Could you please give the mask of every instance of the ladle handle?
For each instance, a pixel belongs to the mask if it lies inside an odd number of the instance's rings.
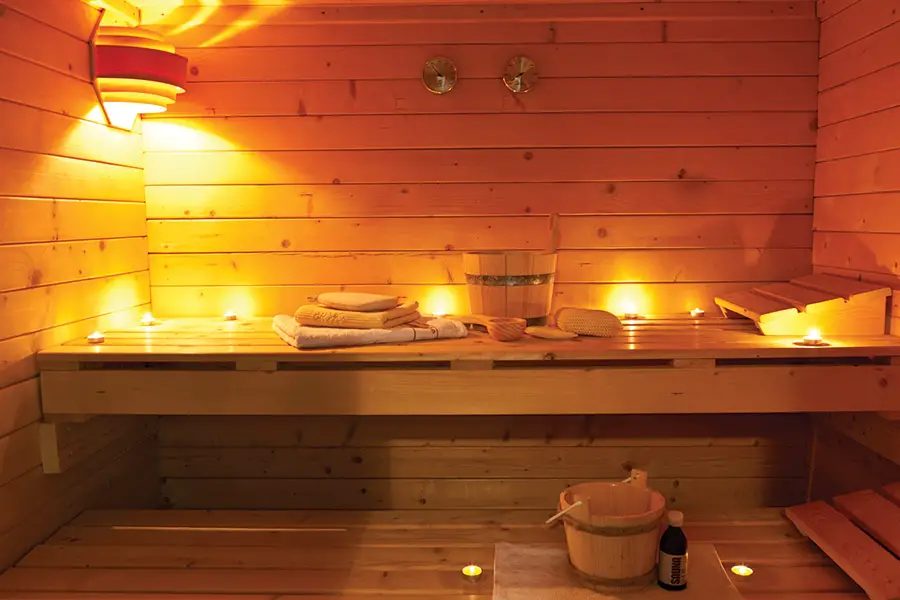
[[[566,514],[574,509],[583,505],[583,501],[579,500],[574,503],[567,508],[562,510],[556,514],[545,521],[544,525],[548,526],[553,524],[561,518]]]

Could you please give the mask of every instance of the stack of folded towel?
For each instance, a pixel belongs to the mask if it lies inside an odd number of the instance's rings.
[[[279,315],[274,318],[273,328],[284,341],[297,348],[318,348],[404,342],[441,338],[456,338],[465,337],[467,332],[465,325],[457,321],[439,318],[423,320],[419,312],[417,301],[400,304],[397,297],[369,294],[340,292],[321,294],[316,299],[316,304],[301,306],[293,316]]]

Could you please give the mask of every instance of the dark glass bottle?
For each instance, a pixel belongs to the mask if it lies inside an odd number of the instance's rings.
[[[679,591],[687,588],[688,578],[688,546],[687,539],[682,529],[684,518],[680,511],[670,511],[668,515],[669,525],[660,540],[658,570],[658,585],[664,589],[672,591]]]

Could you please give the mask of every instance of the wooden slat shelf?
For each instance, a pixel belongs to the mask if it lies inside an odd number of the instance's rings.
[[[885,335],[830,338],[828,347],[800,347],[796,338],[758,335],[749,320],[662,318],[627,320],[623,332],[613,339],[585,338],[561,341],[529,339],[501,344],[476,331],[466,339],[322,350],[297,351],[276,337],[267,318],[227,322],[217,319],[169,319],[153,327],[105,331],[106,343],[94,346],[82,338],[40,353],[44,415],[131,414],[559,414],[876,411],[898,410],[900,403],[895,389],[900,386],[900,338]]]
[[[16,566],[0,576],[0,598],[43,598],[102,597],[157,598],[166,593],[185,600],[249,598],[259,600],[278,594],[286,597],[407,598],[411,600],[490,599],[493,589],[492,566],[496,542],[564,544],[562,528],[545,529],[541,523],[551,512],[535,510],[479,511],[443,510],[393,511],[124,511],[87,511],[28,554]],[[690,514],[684,529],[693,542],[713,543],[730,578],[746,598],[786,598],[795,594],[811,600],[864,600],[865,596],[821,551],[800,536],[778,509],[759,509],[718,514]],[[464,581],[459,569],[472,562],[485,568],[485,576],[475,584]],[[727,570],[734,564],[750,564],[757,572],[751,577],[738,577]]]

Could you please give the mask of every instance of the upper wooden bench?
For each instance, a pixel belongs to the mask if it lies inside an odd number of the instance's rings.
[[[83,338],[39,353],[44,414],[57,420],[103,414],[186,415],[205,414],[254,415],[545,414],[726,413],[869,411],[900,411],[900,338],[891,336],[839,337],[826,347],[799,347],[796,338],[759,336],[750,320],[709,318],[649,319],[628,322],[618,338],[550,341],[527,338],[517,342],[498,343],[475,331],[467,339],[301,352],[283,343],[272,331],[269,318],[226,322],[219,319],[174,319],[150,328],[137,327],[106,332],[106,343],[92,346]]]

